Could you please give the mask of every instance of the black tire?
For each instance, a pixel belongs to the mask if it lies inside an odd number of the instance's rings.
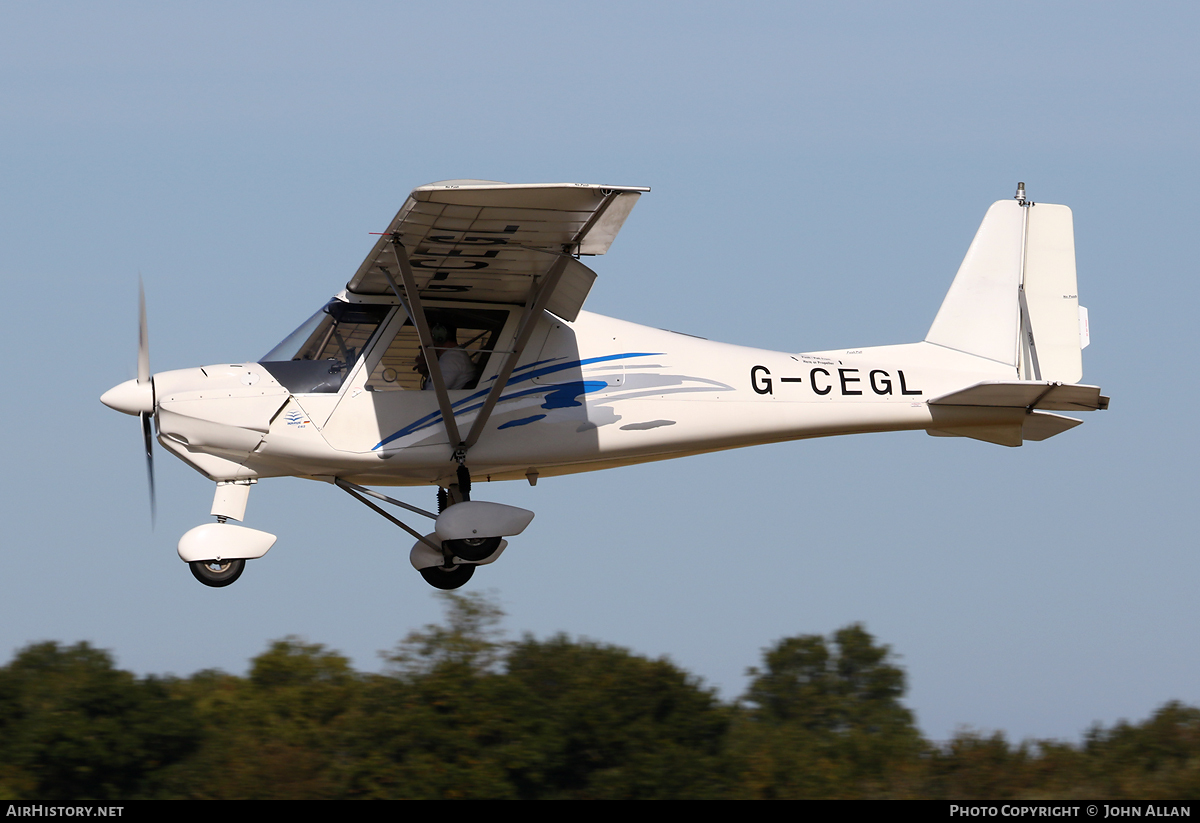
[[[500,547],[501,537],[490,537],[488,538],[450,540],[444,541],[444,545],[456,556],[464,560],[476,562],[485,560],[493,554]]]
[[[443,590],[449,590],[456,589],[464,585],[474,575],[475,565],[458,565],[448,569],[438,565],[425,568],[419,570],[427,583],[436,588]]]
[[[210,587],[223,587],[231,585],[241,576],[245,567],[245,559],[236,559],[223,561],[204,561],[190,562],[189,566],[194,577],[203,584]]]

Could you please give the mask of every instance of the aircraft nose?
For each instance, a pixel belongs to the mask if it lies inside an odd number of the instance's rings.
[[[154,409],[154,398],[152,385],[150,381],[140,383],[135,379],[131,379],[112,388],[103,394],[100,399],[103,404],[117,411],[134,416],[144,413],[152,413]]]

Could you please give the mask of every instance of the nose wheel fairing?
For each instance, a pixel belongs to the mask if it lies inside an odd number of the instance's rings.
[[[178,554],[184,562],[192,563],[208,561],[215,561],[256,559],[264,556],[277,540],[277,536],[262,531],[226,523],[209,523],[191,529],[182,536],[178,544]]]

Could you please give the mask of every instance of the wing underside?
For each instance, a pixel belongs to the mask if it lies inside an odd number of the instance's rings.
[[[607,251],[641,193],[649,188],[569,184],[509,184],[465,181],[431,184],[414,190],[346,287],[356,294],[390,294],[388,274],[397,275],[391,239],[398,236],[405,249],[421,297],[428,299],[452,299],[525,305],[560,256],[599,255]],[[596,275],[574,258],[564,272],[547,309],[569,320],[575,319]]]

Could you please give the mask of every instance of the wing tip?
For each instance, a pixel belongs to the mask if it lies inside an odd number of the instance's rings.
[[[479,179],[450,179],[434,182],[415,188],[413,192],[426,192],[453,189],[479,190],[484,189],[528,189],[551,188],[586,188],[611,191],[645,193],[651,191],[650,187],[642,186],[622,186],[567,182],[545,183],[525,183],[517,184]]]

